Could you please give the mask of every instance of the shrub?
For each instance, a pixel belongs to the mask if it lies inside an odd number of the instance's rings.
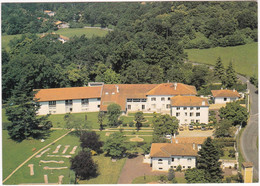
[[[160,174],[159,179],[161,182],[166,182],[167,180],[167,179],[166,175],[161,175]]]
[[[231,183],[231,179],[232,181],[231,177],[226,177],[226,183]]]
[[[235,156],[235,150],[234,149],[230,149],[229,151],[229,155],[227,156],[234,158]]]
[[[182,168],[181,164],[180,166],[179,164],[176,169],[176,171],[177,171],[181,172]]]
[[[127,123],[123,123],[122,126],[126,127],[127,125]]]
[[[129,127],[133,127],[134,126],[134,122],[132,121],[130,122],[129,123]]]
[[[170,170],[169,168],[168,175],[168,180],[171,181],[175,178],[174,170],[171,168]]]

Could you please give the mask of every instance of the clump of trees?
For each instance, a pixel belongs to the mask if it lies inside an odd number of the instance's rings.
[[[118,119],[121,113],[121,106],[117,104],[113,103],[114,104],[110,104],[107,108],[108,126],[109,125],[111,127],[118,126],[119,121]]]
[[[82,135],[80,136],[80,140],[81,144],[80,145],[84,151],[85,150],[88,149],[93,150],[98,153],[102,152],[101,146],[102,147],[104,142],[100,141],[100,136],[93,131],[84,131]]]

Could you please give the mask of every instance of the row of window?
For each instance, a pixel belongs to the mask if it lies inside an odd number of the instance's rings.
[[[181,107],[177,107],[176,110],[181,110]],[[187,107],[183,107],[183,110],[187,110]],[[194,107],[190,107],[189,107],[191,111],[192,109],[193,111]],[[196,110],[200,110],[200,107],[196,107]]]
[[[162,159],[158,159],[158,164],[162,164],[163,162],[163,160]],[[175,158],[171,158],[171,161],[174,162],[175,160]],[[189,161],[193,160],[191,158],[187,158],[188,162]],[[180,158],[176,158],[178,159],[179,162],[180,160]]]
[[[127,102],[147,102],[147,99],[127,99]]]
[[[180,116],[180,112],[176,112],[176,117]],[[200,115],[200,113],[198,111],[196,114],[196,117],[199,117]],[[190,113],[189,115],[192,116],[194,116],[194,113]],[[186,111],[184,114],[186,116],[188,116],[188,114]]]
[[[81,104],[84,105],[88,105],[89,103],[89,99],[81,99]],[[73,105],[73,101],[71,100],[65,100],[65,104],[66,106],[70,106]],[[49,106],[52,107],[56,107],[56,101],[49,101]],[[100,101],[100,98],[97,98],[98,101]]]
[[[161,101],[165,101],[166,99],[170,100],[170,97],[166,98],[167,97],[161,97]],[[152,96],[151,101],[156,101],[156,99],[157,98],[153,97]]]
[[[172,170],[174,168],[175,169],[178,167],[176,166],[171,166]],[[164,168],[160,167],[159,166],[159,170],[162,170]],[[188,169],[191,169],[191,166],[188,166]],[[185,166],[182,166],[183,169],[185,169]]]
[[[152,109],[156,109],[156,104],[153,104],[151,105]],[[170,104],[166,104],[166,108],[169,109],[171,108],[171,105]],[[130,110],[131,110],[131,105],[127,105],[127,109]],[[142,105],[142,110],[146,109],[145,108],[145,105]],[[165,107],[165,105],[161,106],[164,107]]]

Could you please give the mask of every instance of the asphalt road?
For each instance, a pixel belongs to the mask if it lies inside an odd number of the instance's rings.
[[[258,174],[259,170],[259,166],[258,161],[259,163],[258,156],[257,142],[258,132],[258,95],[256,92],[257,89],[250,83],[248,81],[248,88],[250,91],[250,116],[249,121],[241,137],[240,146],[245,159],[247,161],[253,162],[254,168],[254,178],[258,180],[259,179]],[[247,82],[246,78],[242,76],[238,76],[243,82]]]

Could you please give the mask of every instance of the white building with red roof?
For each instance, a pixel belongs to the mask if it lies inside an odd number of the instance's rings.
[[[211,90],[213,96],[213,100],[215,104],[223,104],[229,102],[235,101],[239,99],[240,95],[239,94],[235,89],[231,90],[223,89],[225,90]]]

